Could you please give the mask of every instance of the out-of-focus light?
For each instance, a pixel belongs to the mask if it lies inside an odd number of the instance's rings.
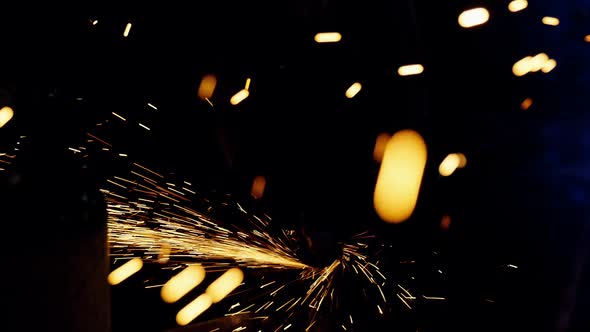
[[[152,130],[150,128],[145,125],[141,124],[143,123],[138,123],[139,125],[140,126],[145,129],[149,131]]]
[[[423,72],[424,68],[421,64],[411,64],[409,65],[405,65],[398,68],[398,74],[401,76],[406,76],[415,75],[419,74]]]
[[[131,29],[132,25],[131,23],[127,23],[127,24],[124,31],[123,35],[124,37],[128,37]]]
[[[164,301],[168,303],[173,303],[177,301],[201,283],[205,277],[205,269],[199,265],[192,265],[189,266],[179,273],[171,278],[161,289],[161,296]]]
[[[93,20],[92,23],[92,25],[97,25],[98,24],[98,20]]]
[[[348,99],[355,97],[362,88],[362,86],[359,82],[355,82],[346,90],[345,95]]]
[[[513,65],[512,70],[515,76],[519,76],[517,77],[523,76],[531,71],[532,66],[531,65],[531,59],[534,57],[528,56],[518,61]]]
[[[107,280],[110,285],[116,285],[122,282],[137,272],[142,269],[143,263],[140,258],[133,258],[127,262],[111,272],[108,276]]]
[[[248,77],[246,81],[245,88],[243,89],[248,90],[249,90],[250,85],[251,81],[250,77],[249,79]]]
[[[442,218],[440,224],[440,228],[445,231],[447,231],[450,227],[451,222],[451,218],[449,215],[445,214]]]
[[[0,109],[0,128],[1,128],[5,125],[13,118],[14,114],[14,112],[12,108],[8,106],[5,106]]]
[[[522,110],[527,110],[532,106],[533,102],[534,101],[530,98],[526,98],[526,99],[522,101],[520,106]]]
[[[376,211],[380,218],[387,222],[394,223],[399,223],[404,221],[410,217],[415,208],[420,188],[427,157],[427,152],[426,145],[420,134],[412,130],[402,130],[393,135],[387,144],[378,176],[374,194],[374,206]]]
[[[588,36],[587,34],[584,38],[584,41],[590,43],[590,34]]]
[[[455,155],[457,155],[459,159],[459,163],[458,168],[463,168],[465,167],[467,163],[467,159],[465,155],[462,153],[455,153]]]
[[[340,41],[342,37],[340,33],[336,32],[324,32],[322,33],[317,33],[314,38],[314,40],[318,43],[331,43],[338,42]]]
[[[212,96],[214,92],[216,86],[217,80],[215,76],[210,74],[209,75],[205,75],[202,79],[198,89],[198,97],[202,99],[210,99]]]
[[[381,162],[388,142],[391,137],[392,136],[386,133],[382,133],[380,134],[379,134],[376,140],[375,145],[373,152],[373,157],[376,162]]]
[[[530,71],[532,72],[536,72],[542,69],[546,62],[549,61],[549,56],[544,53],[540,53],[536,55],[529,61]]]
[[[486,23],[489,19],[489,11],[485,8],[481,7],[477,7],[472,9],[466,10],[461,13],[458,18],[458,22],[461,27],[465,28],[469,28],[480,25]]]
[[[122,157],[127,157],[128,155],[124,153],[119,153],[119,156]]]
[[[514,0],[509,3],[508,8],[510,12],[517,12],[526,9],[528,6],[528,1],[526,0]]]
[[[556,26],[559,25],[560,22],[558,18],[554,17],[546,16],[542,18],[542,23],[546,25],[552,26]]]
[[[461,161],[460,157],[457,154],[454,153],[447,155],[447,157],[443,160],[439,166],[439,174],[443,176],[450,176],[459,166]]]
[[[171,248],[169,244],[163,243],[161,249],[159,250],[161,250],[158,256],[158,263],[159,263],[163,264],[168,262],[170,258],[170,256]]]
[[[243,89],[241,90],[233,96],[231,97],[230,102],[233,105],[237,105],[249,96],[249,91],[245,89]]]
[[[176,320],[177,324],[183,326],[188,324],[196,318],[210,307],[212,303],[212,299],[207,293],[202,294],[179,311],[176,316]]]
[[[211,298],[212,302],[215,303],[219,302],[241,284],[244,276],[242,271],[238,268],[231,268],[214,281],[207,287],[206,292]]]
[[[251,189],[251,194],[255,199],[259,199],[263,196],[266,184],[266,180],[264,176],[256,176],[253,181]]]
[[[557,65],[557,64],[556,60],[552,59],[550,59],[544,63],[541,69],[543,73],[548,73],[552,71]]]

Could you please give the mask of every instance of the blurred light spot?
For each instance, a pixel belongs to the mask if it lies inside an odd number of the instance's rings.
[[[380,134],[379,134],[376,140],[374,149],[373,153],[373,157],[376,162],[381,162],[388,142],[391,137],[392,136],[386,133],[382,133]]]
[[[556,26],[559,25],[560,22],[558,18],[554,17],[546,16],[542,18],[542,23],[546,25],[552,26]]]
[[[264,176],[256,176],[253,181],[251,189],[251,194],[255,199],[259,199],[263,196],[266,184],[266,180]]]
[[[207,287],[206,292],[211,298],[212,302],[216,303],[220,301],[232,291],[240,285],[243,280],[243,272],[238,268],[231,268],[214,281]]]
[[[128,155],[123,153],[119,153],[119,156],[123,157],[127,157]]]
[[[150,103],[147,103],[147,105],[155,110],[157,110],[157,107]]]
[[[440,224],[440,228],[445,231],[447,231],[450,227],[451,222],[451,218],[450,216],[445,214],[442,218]]]
[[[251,81],[250,77],[249,79],[248,77],[246,81],[245,88],[243,89],[248,90],[249,90],[250,85]]]
[[[411,64],[409,65],[405,65],[398,68],[398,74],[401,76],[406,76],[415,75],[419,74],[423,72],[424,68],[421,64]]]
[[[590,34],[588,36],[587,34],[584,38],[584,41],[590,43]]]
[[[527,99],[523,100],[520,106],[522,110],[527,110],[532,106],[533,102],[534,101],[530,98],[525,98]]]
[[[93,20],[92,23],[92,25],[97,25],[98,21],[99,20]]]
[[[198,97],[202,99],[207,99],[211,98],[214,92],[216,85],[217,81],[215,76],[213,75],[205,75],[202,79],[198,89]]]
[[[454,153],[459,157],[460,161],[458,167],[459,168],[463,168],[465,167],[467,163],[467,159],[465,155],[462,153]]]
[[[0,109],[0,128],[1,128],[5,125],[13,118],[14,114],[14,112],[12,108],[8,106],[5,106]]]
[[[132,25],[131,23],[127,23],[127,24],[124,31],[123,35],[124,37],[128,37],[131,29]]]
[[[443,160],[439,166],[439,174],[443,176],[450,176],[459,166],[461,161],[460,157],[456,154],[455,153],[451,153]]]
[[[137,272],[142,269],[143,263],[140,258],[133,258],[113,271],[109,274],[107,279],[110,285],[116,285],[127,279],[129,277]]]
[[[557,64],[556,60],[552,59],[549,59],[548,61],[544,63],[541,69],[543,73],[548,73],[552,71],[556,66]]]
[[[548,55],[544,53],[539,53],[529,60],[529,65],[531,73],[532,72],[536,72],[542,69],[545,64],[549,59]]]
[[[233,96],[231,97],[230,102],[233,105],[237,105],[249,96],[249,91],[245,89],[243,89],[241,90]]]
[[[362,86],[359,82],[355,82],[346,90],[345,95],[348,99],[352,98],[357,95],[360,91],[362,87]]]
[[[207,294],[202,294],[187,305],[178,312],[176,316],[176,320],[177,324],[182,326],[186,325],[192,321],[205,311],[211,306],[212,302],[211,297]]]
[[[532,58],[531,56],[528,56],[518,61],[513,65],[512,70],[514,74],[515,75],[519,77],[524,75],[530,72],[531,66],[530,62]]]
[[[150,131],[150,128],[146,126],[141,123],[139,123],[139,127],[140,126],[145,129],[149,131]]]
[[[173,303],[177,301],[201,283],[205,277],[205,269],[199,265],[193,265],[189,266],[166,282],[161,291],[161,296],[164,301],[168,303]]]
[[[339,42],[341,39],[341,34],[337,32],[325,32],[321,33],[317,33],[314,38],[314,40],[318,43],[326,43]]]
[[[67,148],[75,153],[81,153],[81,151],[77,149],[70,147]]]
[[[420,134],[412,130],[403,130],[394,134],[388,142],[386,147],[375,188],[374,197],[374,206],[376,211],[380,218],[387,222],[396,223],[403,222],[411,216],[416,205],[427,157],[427,152],[426,145]]]
[[[514,0],[509,3],[508,8],[510,12],[517,12],[523,10],[528,7],[528,1],[526,0]]]
[[[482,7],[470,9],[464,11],[459,15],[458,20],[459,25],[464,28],[469,28],[486,23],[489,19],[489,13],[487,9]]]

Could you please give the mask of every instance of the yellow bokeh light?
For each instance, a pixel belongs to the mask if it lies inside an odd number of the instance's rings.
[[[205,311],[210,307],[212,303],[212,299],[207,293],[202,294],[179,311],[176,316],[176,320],[177,324],[183,326],[188,324]]]
[[[177,301],[201,283],[205,277],[205,269],[199,265],[192,265],[189,266],[179,273],[171,278],[161,289],[161,296],[164,301],[168,303],[172,303]]]
[[[237,105],[249,96],[249,91],[245,89],[243,89],[241,90],[233,96],[231,97],[230,102],[233,105]]]
[[[527,110],[532,106],[533,102],[534,101],[530,98],[525,98],[527,99],[523,100],[520,106],[522,110]]]
[[[245,89],[244,87],[245,90],[249,90],[249,89],[251,82],[251,78],[247,78],[245,85]]]
[[[480,25],[486,23],[489,19],[489,11],[485,8],[481,7],[477,7],[472,9],[466,10],[461,13],[458,18],[458,22],[461,27],[465,28],[469,28]]]
[[[453,153],[448,155],[447,156],[444,160],[443,160],[439,166],[439,174],[443,176],[450,176],[459,166],[461,162],[461,159],[458,154]]]
[[[253,181],[251,190],[251,194],[255,199],[259,199],[263,196],[266,184],[266,180],[264,176],[256,176]]]
[[[560,22],[558,18],[554,17],[546,16],[542,18],[542,23],[546,25],[552,26],[556,26],[559,25]]]
[[[528,1],[526,0],[514,0],[509,3],[508,8],[510,12],[516,12],[521,11],[527,8],[528,6]]]
[[[111,272],[108,276],[107,280],[110,285],[116,285],[122,282],[137,272],[142,269],[143,263],[140,258],[133,258],[127,262]]]
[[[214,92],[216,86],[217,80],[215,76],[213,75],[205,75],[202,79],[198,89],[198,97],[202,99],[210,99],[212,96]]]
[[[241,284],[244,276],[242,271],[238,268],[231,268],[223,274],[213,282],[207,287],[206,292],[211,298],[212,302],[215,303],[219,302]]]
[[[391,135],[386,133],[383,133],[379,134],[376,140],[375,145],[373,152],[373,157],[375,161],[380,162],[382,161],[385,150],[388,142],[391,137]]]
[[[314,36],[314,40],[318,43],[331,43],[338,42],[340,41],[342,37],[340,33],[336,32],[324,32],[322,33],[318,33]]]
[[[359,82],[355,82],[346,90],[345,95],[348,99],[355,97],[362,88],[362,86]]]
[[[531,71],[532,66],[531,65],[531,59],[534,57],[528,56],[518,61],[513,65],[512,70],[515,76],[523,76]]]
[[[584,41],[590,43],[590,34],[588,36],[587,34],[584,38]]]
[[[466,156],[462,153],[455,153],[459,158],[459,163],[458,168],[464,168],[467,164],[467,160]]]
[[[12,108],[8,106],[5,106],[0,109],[0,128],[1,128],[5,125],[13,118],[14,114],[14,112]]]
[[[409,65],[405,65],[398,68],[398,74],[401,76],[405,76],[416,75],[421,73],[424,71],[424,67],[420,64],[411,64]]]
[[[375,188],[374,197],[374,206],[376,211],[380,218],[387,222],[394,223],[399,223],[404,221],[410,217],[415,208],[420,188],[427,157],[427,152],[426,145],[420,134],[412,130],[403,130],[394,134],[387,143]]]
[[[541,69],[543,73],[548,73],[552,71],[557,65],[557,64],[556,60],[552,59],[550,59],[544,63]]]
[[[529,62],[530,70],[532,72],[536,72],[542,69],[546,62],[550,60],[548,55],[544,53],[540,53],[531,58]]]
[[[127,24],[124,31],[123,35],[124,37],[128,37],[131,29],[132,25],[131,23],[127,23]]]

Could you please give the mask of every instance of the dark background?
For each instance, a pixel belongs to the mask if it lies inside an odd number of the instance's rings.
[[[453,329],[562,331],[587,330],[588,252],[589,111],[587,94],[590,77],[588,64],[590,46],[582,40],[590,31],[588,1],[532,1],[524,12],[509,13],[507,2],[357,1],[220,2],[177,4],[57,9],[36,8],[14,17],[4,12],[6,28],[5,74],[1,81],[3,102],[15,108],[15,118],[0,131],[2,151],[12,151],[20,141],[15,166],[48,176],[61,169],[60,181],[78,183],[76,172],[63,172],[61,165],[83,165],[91,187],[101,187],[106,176],[120,174],[132,159],[172,177],[187,179],[201,189],[226,192],[269,213],[281,227],[309,229],[328,245],[369,227],[391,248],[388,260],[414,258],[426,271],[444,265],[445,278],[424,276],[423,287],[444,283],[438,289],[450,299],[443,305],[425,308],[415,317],[403,312],[376,323],[408,330],[443,331]],[[372,210],[372,193],[379,165],[372,160],[372,150],[378,133],[390,133],[409,127],[421,132],[428,145],[428,161],[417,209],[411,219],[402,225],[385,225]],[[135,284],[113,291],[113,330],[128,330],[129,309],[142,329],[174,327],[146,313],[159,305],[157,297],[143,294],[139,276]],[[557,68],[549,74],[535,73],[518,78],[510,72],[515,61],[544,51],[558,62]],[[67,148],[85,143],[87,132],[109,139],[115,153],[128,153],[129,160],[93,152],[81,162]],[[492,14],[489,23],[469,30],[460,28],[456,20],[461,10],[484,4]],[[469,164],[448,179],[438,176],[438,165],[449,152],[465,153]],[[218,82],[212,101],[214,107],[196,97],[197,87],[203,74],[216,74]],[[253,177],[264,175],[268,184],[263,199],[255,202],[248,198]],[[344,37],[338,44],[316,44],[312,37],[319,31],[339,31]],[[396,68],[407,63],[423,63],[426,71],[420,76],[398,77]],[[229,105],[229,98],[243,87],[247,78],[251,78],[250,96],[238,106]],[[354,99],[346,99],[343,92],[356,80],[364,87]],[[558,16],[562,23],[556,28],[539,23],[544,15]],[[445,213],[453,218],[449,232],[441,231],[438,224]],[[534,101],[529,111],[520,110],[520,102],[529,96]],[[128,38],[121,36],[128,21],[134,23]],[[111,112],[126,116],[127,122],[119,121]],[[517,272],[505,268],[506,263],[518,266]],[[151,128],[149,132],[138,126],[139,121]],[[438,252],[435,265],[432,251]]]

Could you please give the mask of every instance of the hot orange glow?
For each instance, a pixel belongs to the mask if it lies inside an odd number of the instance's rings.
[[[530,98],[525,98],[527,99],[523,100],[520,106],[522,110],[528,110],[533,103],[533,100]]]
[[[453,153],[448,155],[447,156],[441,163],[439,167],[439,171],[440,175],[444,176],[448,176],[452,175],[457,168],[458,168],[461,161],[460,157],[457,154]]]
[[[256,176],[253,181],[251,190],[251,194],[255,199],[259,199],[263,196],[266,184],[266,180],[264,176]]]
[[[202,79],[198,89],[198,97],[202,99],[210,99],[212,96],[214,92],[216,86],[217,80],[215,76],[213,75],[207,75],[202,78]]]
[[[450,216],[445,214],[442,218],[440,224],[441,229],[446,231],[447,230],[450,228],[451,221],[451,217]]]
[[[376,140],[374,149],[373,153],[373,157],[375,161],[380,162],[382,161],[385,150],[388,142],[391,137],[392,136],[386,133],[382,133],[380,134],[379,134]]]
[[[374,198],[374,206],[376,211],[380,218],[387,222],[396,223],[402,222],[408,219],[413,212],[417,201],[427,157],[427,152],[426,145],[420,134],[412,130],[402,130],[393,135],[387,144],[380,169],[375,189]]]

